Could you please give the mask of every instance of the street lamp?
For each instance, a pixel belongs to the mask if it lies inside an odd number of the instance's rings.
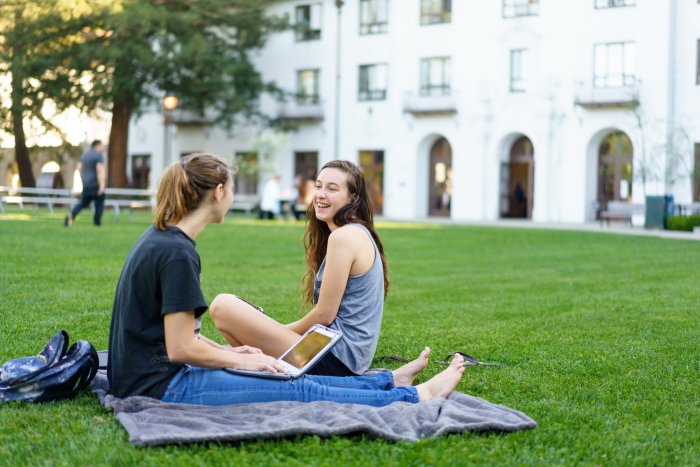
[[[164,111],[163,115],[164,117],[164,154],[163,159],[165,164],[168,164],[172,162],[171,146],[172,146],[171,124],[173,120],[172,115],[178,104],[178,100],[177,96],[171,94],[167,94],[162,98],[162,103]]]
[[[336,0],[335,5],[337,9],[336,44],[336,61],[335,66],[336,70],[335,91],[334,126],[334,141],[333,145],[334,156],[335,160],[340,158],[339,153],[340,109],[341,75],[341,38],[342,12],[343,0]]]

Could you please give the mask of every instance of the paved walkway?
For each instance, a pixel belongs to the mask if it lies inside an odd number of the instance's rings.
[[[378,216],[374,219],[378,221],[435,224],[473,226],[499,227],[508,228],[525,228],[578,231],[654,237],[671,239],[700,241],[700,233],[649,229],[622,223],[612,223],[608,226],[602,225],[598,222],[592,222],[580,224],[554,223],[547,223],[535,222],[527,220],[501,219],[494,221],[482,221],[478,222],[458,221],[442,218],[427,218],[411,220],[398,220]]]

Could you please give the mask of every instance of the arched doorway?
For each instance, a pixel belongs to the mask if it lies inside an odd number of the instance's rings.
[[[633,148],[630,138],[622,131],[613,131],[603,138],[598,148],[598,172],[597,197],[599,212],[605,210],[609,201],[624,201],[631,202],[632,198],[633,158]]]
[[[16,162],[11,162],[7,167],[5,185],[14,189],[19,188],[21,184],[20,181],[18,165]]]
[[[429,196],[428,214],[432,217],[450,217],[452,190],[452,153],[451,146],[445,138],[441,136],[432,146],[430,151]]]
[[[502,163],[501,172],[501,217],[508,218],[522,218],[531,219],[532,215],[534,192],[534,148],[530,139],[525,136],[519,136],[510,148],[508,161]]]
[[[36,180],[36,188],[63,188],[64,186],[63,178],[60,172],[60,165],[53,161],[49,161],[42,166],[40,175]]]

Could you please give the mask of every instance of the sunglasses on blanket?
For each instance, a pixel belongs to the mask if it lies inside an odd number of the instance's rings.
[[[441,364],[449,365],[453,357],[458,354],[464,358],[464,366],[503,366],[503,364],[492,362],[483,362],[478,360],[474,357],[468,354],[461,352],[457,351],[449,354],[441,361],[435,362]],[[389,361],[393,360],[402,363],[408,363],[407,359],[398,355],[392,354],[388,354],[377,359],[380,361]]]
[[[478,360],[472,356],[462,352],[457,351],[449,354],[445,357],[441,363],[449,365],[452,359],[456,355],[461,355],[464,359],[464,366],[503,366],[502,364],[493,362],[483,362]]]

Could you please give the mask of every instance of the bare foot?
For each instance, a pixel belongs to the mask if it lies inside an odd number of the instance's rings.
[[[426,382],[416,386],[420,402],[431,400],[440,397],[448,397],[456,387],[460,381],[464,372],[464,359],[461,355],[457,354],[450,363],[449,367]]]
[[[395,387],[411,386],[417,375],[427,366],[430,352],[430,348],[426,346],[417,359],[411,361],[392,372]]]

